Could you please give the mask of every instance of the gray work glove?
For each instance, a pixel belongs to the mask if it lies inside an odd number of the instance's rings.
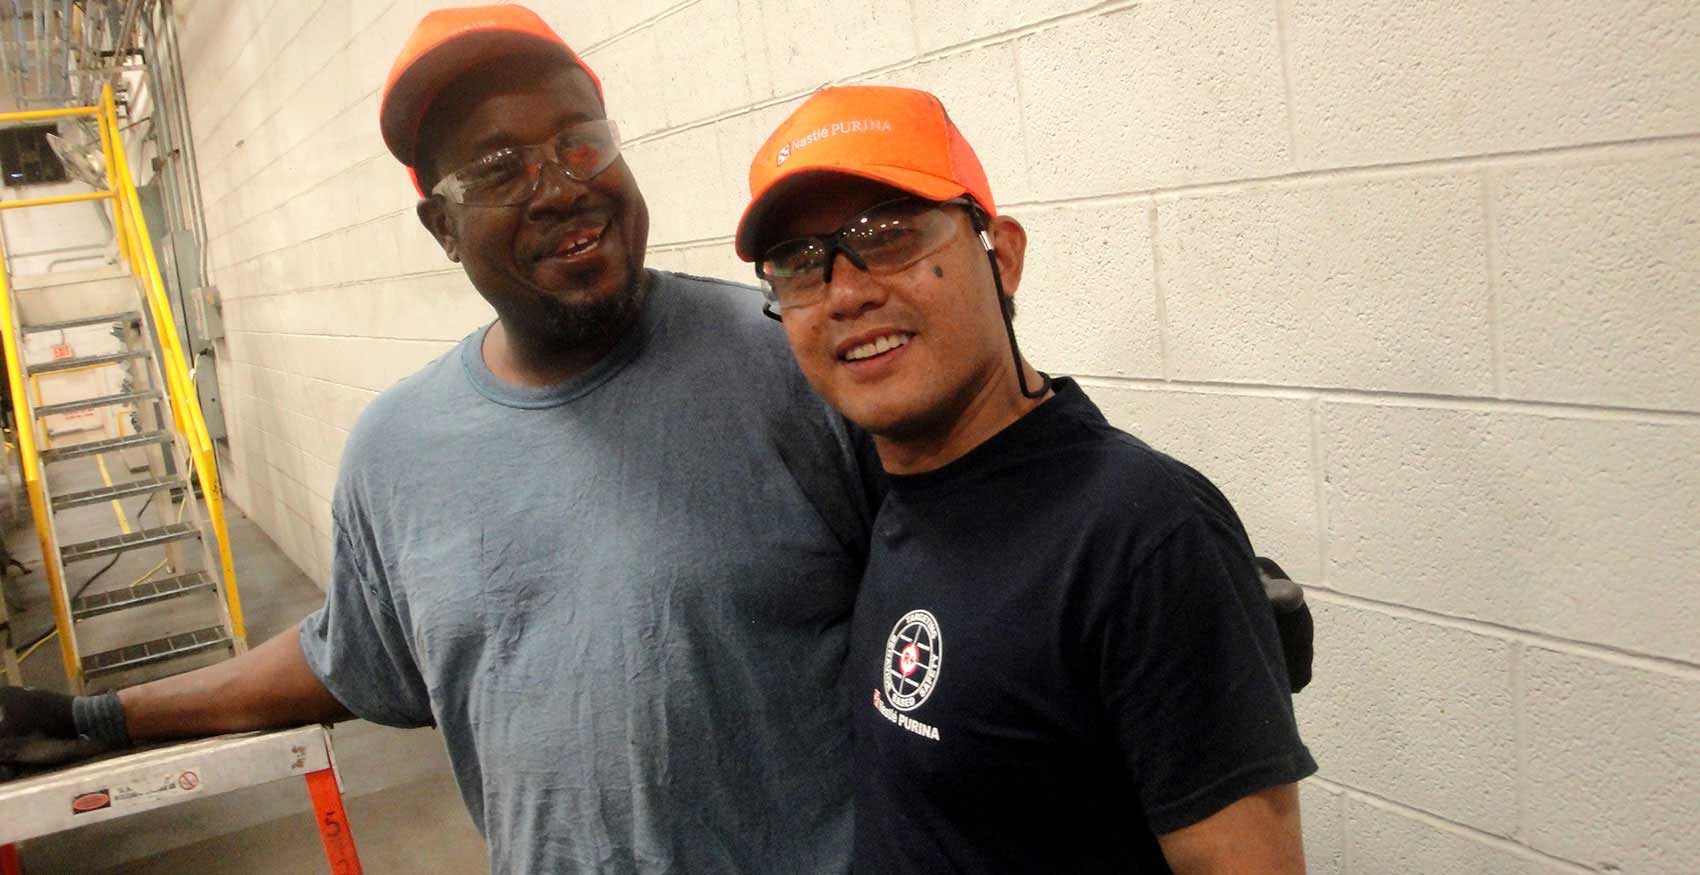
[[[1311,681],[1314,652],[1314,624],[1302,590],[1273,560],[1260,556],[1255,558],[1266,594],[1274,612],[1285,664],[1293,693],[1297,693]]]
[[[23,774],[86,759],[128,746],[128,737],[123,725],[122,710],[115,693],[90,697],[76,697],[48,691],[10,686],[0,688],[0,781],[10,780]]]

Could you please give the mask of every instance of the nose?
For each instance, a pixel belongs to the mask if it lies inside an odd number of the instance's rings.
[[[552,161],[542,164],[536,189],[526,204],[526,213],[529,219],[569,213],[588,190],[585,184],[569,177],[559,165]]]
[[[886,286],[871,273],[856,266],[845,253],[836,251],[831,269],[831,281],[826,285],[827,295],[826,305],[834,319],[849,319],[883,306],[887,298]]]

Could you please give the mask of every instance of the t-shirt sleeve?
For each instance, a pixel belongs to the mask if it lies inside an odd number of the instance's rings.
[[[326,604],[301,623],[300,642],[310,668],[337,700],[357,716],[384,725],[412,728],[434,725],[427,689],[391,600],[388,584],[365,539],[351,534],[346,523],[333,515],[333,552]]]
[[[1099,647],[1106,712],[1152,828],[1158,836],[1199,822],[1237,800],[1269,787],[1297,781],[1317,770],[1312,757],[1299,738],[1275,625],[1246,543],[1223,518],[1201,511],[1180,524],[1140,562],[1121,598],[1107,608]]]

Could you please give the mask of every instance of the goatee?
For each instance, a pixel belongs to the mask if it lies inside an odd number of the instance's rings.
[[[536,317],[539,337],[555,348],[566,349],[605,344],[623,337],[641,312],[647,289],[644,270],[632,271],[632,278],[615,294],[590,300],[569,302],[552,296],[539,296]]]

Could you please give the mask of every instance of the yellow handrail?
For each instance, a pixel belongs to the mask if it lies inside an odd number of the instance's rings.
[[[4,350],[15,417],[19,455],[45,568],[48,574],[60,649],[67,675],[73,690],[81,691],[81,667],[70,632],[71,615],[58,558],[51,537],[51,522],[41,484],[40,459],[35,447],[34,425],[24,389],[22,359],[13,311],[8,271],[4,269],[5,253],[0,243],[0,333],[4,339]]]
[[[122,149],[115,118],[109,126],[106,113],[100,112],[97,117],[101,146],[104,158],[104,172],[108,193],[116,193],[115,163],[112,157],[116,147]],[[119,252],[123,255],[127,263],[130,261],[128,236],[125,232],[124,223],[117,218],[122,209],[115,197],[112,208],[115,218],[113,225]],[[104,90],[102,107],[104,109]]]
[[[110,86],[105,86],[102,94],[101,115],[109,133],[102,139],[111,144],[107,165],[116,182],[118,212],[128,245],[126,254],[139,275],[162,348],[162,367],[169,390],[173,420],[189,442],[190,455],[201,484],[217,543],[232,631],[239,647],[245,647],[245,622],[236,583],[234,564],[224,513],[215,452],[184,361],[183,346],[179,336],[125,152],[118,137],[115,106]]]
[[[15,123],[21,123],[81,116],[99,116],[102,107],[96,106],[83,106],[58,109],[37,110],[0,113],[0,125]]]
[[[0,210],[5,210],[90,201],[112,199],[113,195],[111,191],[103,191],[46,197],[40,198],[0,202]]]

